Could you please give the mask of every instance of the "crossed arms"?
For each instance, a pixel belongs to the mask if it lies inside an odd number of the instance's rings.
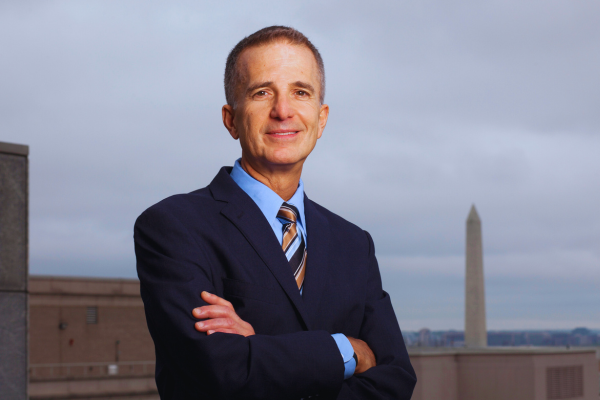
[[[201,293],[201,298],[209,305],[195,308],[192,313],[195,318],[205,320],[195,323],[196,330],[210,335],[217,332],[241,335],[245,337],[251,336],[255,334],[252,325],[240,318],[235,311],[233,305],[228,301],[205,291]],[[375,356],[369,346],[363,340],[347,337],[351,344],[357,357],[357,363],[354,374],[359,374],[364,372],[372,367],[376,366]]]
[[[341,399],[410,399],[416,381],[388,295],[383,291],[371,238],[367,235],[370,247],[369,268],[363,319],[355,337],[369,344],[356,351],[362,371],[343,381],[344,366],[336,343],[328,331],[299,331],[280,334],[253,334],[254,328],[240,319],[232,308],[227,312],[228,305],[201,292],[223,294],[222,280],[214,276],[204,248],[190,232],[185,218],[167,208],[151,208],[137,219],[134,235],[138,270],[148,326],[155,344],[157,359],[157,384],[163,400],[196,398],[219,399],[298,399],[318,394],[323,398]],[[218,326],[221,318],[233,320],[229,326]],[[370,348],[375,359],[370,361],[369,355],[364,353],[364,347]],[[208,310],[205,316],[190,311],[199,309]],[[205,326],[199,328],[197,316],[204,320]],[[218,332],[219,329],[231,329],[233,334]]]

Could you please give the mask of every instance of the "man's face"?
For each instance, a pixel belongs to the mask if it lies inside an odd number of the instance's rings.
[[[241,82],[236,92],[237,105],[234,111],[228,106],[223,107],[224,121],[233,138],[240,139],[243,159],[256,167],[273,168],[279,166],[301,165],[313,149],[317,140],[321,136],[328,118],[328,106],[319,104],[320,78],[317,63],[311,51],[306,46],[292,45],[281,41],[270,44],[246,49],[242,52],[238,61]],[[226,108],[232,115],[229,126],[226,120]]]

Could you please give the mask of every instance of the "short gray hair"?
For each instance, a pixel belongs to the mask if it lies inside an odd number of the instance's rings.
[[[293,28],[284,26],[271,26],[262,29],[244,38],[232,49],[227,58],[224,79],[224,84],[226,100],[228,105],[235,107],[235,94],[237,88],[240,83],[240,75],[238,69],[238,60],[241,53],[246,49],[252,47],[256,47],[278,41],[285,41],[290,44],[306,46],[313,54],[317,62],[320,78],[320,84],[319,99],[321,104],[324,104],[325,92],[325,73],[323,60],[318,50],[309,40],[305,35]]]

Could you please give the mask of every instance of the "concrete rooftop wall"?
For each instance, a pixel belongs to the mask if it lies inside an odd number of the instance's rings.
[[[477,350],[456,349],[424,350],[410,350],[411,361],[417,373],[418,382],[413,396],[413,400],[507,400],[546,400],[550,399],[589,400],[599,400],[599,386],[600,378],[595,349],[517,348],[490,348]],[[569,391],[580,394],[568,397],[556,397],[557,386],[563,395]]]
[[[27,399],[28,325],[27,285],[28,265],[28,146],[0,142],[0,317],[0,392],[2,400],[20,400]]]

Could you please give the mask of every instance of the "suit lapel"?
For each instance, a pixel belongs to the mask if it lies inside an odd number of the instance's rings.
[[[309,320],[295,280],[292,273],[287,260],[269,224],[256,204],[229,176],[230,168],[223,167],[209,186],[214,198],[227,203],[220,212],[236,226],[252,246],[267,266],[299,313],[307,330],[310,329]]]
[[[304,201],[307,232],[307,260],[305,280],[304,279],[303,299],[306,310],[311,322],[314,326],[320,314],[320,299],[327,285],[329,276],[329,261],[330,229],[328,221],[318,210],[314,203],[305,196]]]

